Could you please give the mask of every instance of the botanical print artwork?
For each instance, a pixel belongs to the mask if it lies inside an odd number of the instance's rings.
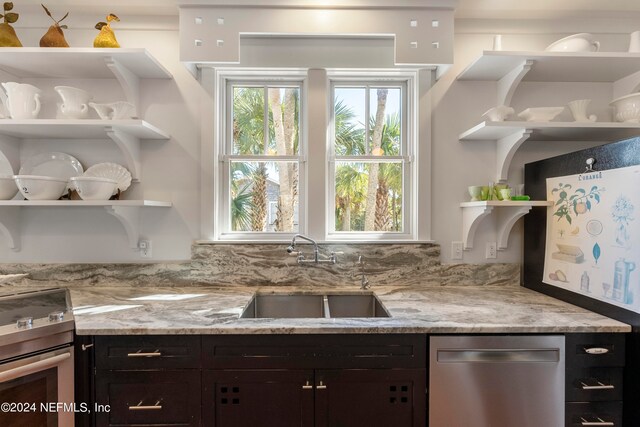
[[[543,282],[555,286],[640,313],[640,268],[640,236],[640,221],[635,220],[636,207],[640,205],[640,165],[631,167],[546,179],[547,199],[554,203],[548,210],[545,264]]]

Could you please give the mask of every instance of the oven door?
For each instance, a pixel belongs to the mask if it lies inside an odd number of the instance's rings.
[[[74,427],[74,408],[73,355],[73,347],[65,347],[56,350],[11,361],[0,365],[0,422],[0,426],[7,427]]]

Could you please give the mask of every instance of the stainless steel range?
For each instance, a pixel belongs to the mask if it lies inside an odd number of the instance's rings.
[[[0,427],[74,427],[74,390],[73,371],[74,361],[73,340],[74,320],[72,315],[68,291],[64,289],[53,289],[0,296]]]

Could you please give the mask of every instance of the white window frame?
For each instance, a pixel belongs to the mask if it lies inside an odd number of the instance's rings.
[[[417,183],[418,175],[415,153],[418,143],[417,114],[418,114],[417,77],[416,72],[388,71],[361,72],[333,70],[328,72],[330,107],[328,132],[329,154],[326,181],[327,189],[326,240],[355,242],[362,241],[417,241],[418,201]],[[335,161],[378,162],[386,161],[403,162],[403,232],[347,231],[335,231]],[[401,88],[401,123],[403,127],[400,156],[335,156],[335,125],[334,121],[335,87],[397,87]],[[369,103],[365,109],[369,114]],[[365,123],[368,132],[369,124]]]
[[[306,111],[307,87],[307,72],[302,70],[277,70],[271,69],[237,70],[225,69],[216,71],[216,88],[218,112],[215,118],[217,131],[214,168],[215,183],[214,188],[214,239],[220,241],[257,241],[262,242],[291,240],[294,234],[306,232],[306,203],[307,115]],[[229,88],[234,85],[241,85],[261,87],[272,86],[284,87],[293,85],[300,87],[299,144],[299,153],[293,156],[279,155],[269,155],[268,159],[273,162],[292,161],[298,162],[298,193],[299,208],[298,232],[280,232],[232,231],[230,224],[230,185],[229,166],[231,161],[251,161],[262,160],[268,156],[256,155],[233,155],[231,131],[233,97],[229,95]]]

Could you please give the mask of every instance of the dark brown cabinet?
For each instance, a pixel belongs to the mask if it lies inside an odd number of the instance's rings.
[[[343,335],[329,336],[306,335],[300,336],[203,337],[203,425],[207,427],[303,426],[316,427],[385,427],[389,426],[424,427],[426,423],[426,337],[422,335]]]
[[[96,427],[137,426],[197,427],[201,425],[201,372],[200,367],[201,339],[197,336],[97,336],[94,341],[95,345],[95,399],[97,404],[108,409],[95,413],[95,423]]]
[[[93,336],[95,360],[95,402],[110,410],[95,414],[95,425],[99,427],[151,426],[264,427],[360,427],[424,427],[426,423],[426,335],[408,335],[343,334],[337,335],[189,336]]]
[[[622,426],[623,394],[623,377],[625,361],[625,334],[576,334],[566,334],[566,379],[565,396],[566,400],[565,415],[565,427],[571,427],[589,425],[597,425]]]

